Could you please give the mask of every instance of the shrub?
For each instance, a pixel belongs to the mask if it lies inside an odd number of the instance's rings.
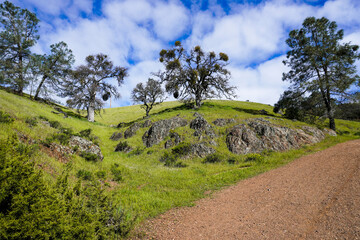
[[[93,175],[90,171],[84,170],[79,170],[76,175],[77,177],[82,179],[85,180],[91,180],[93,179]]]
[[[12,123],[14,120],[10,115],[5,112],[1,111],[0,112],[0,123]]]
[[[68,175],[66,171],[57,177],[56,184],[49,182],[45,182],[43,175],[31,153],[31,148],[26,145],[18,146],[18,141],[15,136],[5,141],[0,139],[0,239],[117,239],[127,236],[136,219],[125,213],[121,208],[105,191],[100,182],[93,179],[83,184],[79,180],[74,187],[69,185]],[[79,173],[80,176],[87,176],[86,170]]]
[[[183,143],[185,142],[181,143],[173,148],[172,149],[171,151],[173,155],[177,156],[175,157],[180,157],[188,155],[191,150],[191,144],[189,143]]]
[[[100,179],[105,179],[106,177],[106,172],[107,171],[101,170],[98,171],[94,174]]]
[[[122,172],[120,167],[119,164],[115,163],[111,166],[111,168],[110,169],[113,175],[113,180],[119,182],[123,180]]]
[[[25,119],[25,123],[26,123],[31,127],[32,127],[36,126],[38,122],[37,123],[37,119],[33,117],[33,118],[28,117]]]
[[[134,149],[130,154],[131,155],[139,155],[144,152],[144,148],[140,147],[138,147]]]
[[[164,165],[168,167],[175,166],[176,162],[177,162],[177,158],[174,154],[167,152],[165,152],[162,156],[161,155],[160,162],[164,162]]]
[[[274,150],[268,149],[266,149],[262,151],[261,154],[263,156],[269,156],[274,153]]]
[[[50,125],[50,127],[58,129],[62,128],[61,127],[61,125],[59,121],[48,121]]]
[[[90,135],[92,131],[92,129],[88,128],[90,129],[86,129],[79,132],[79,135],[80,137],[89,138]]]
[[[127,141],[122,141],[124,142],[118,142],[120,143],[116,146],[115,151],[116,152],[127,152],[131,150],[131,148],[128,143]]]
[[[96,154],[91,153],[83,151],[83,152],[80,153],[80,156],[84,158],[85,160],[94,162],[97,161],[98,157]]]
[[[246,155],[245,163],[246,162],[253,161],[258,162],[262,162],[264,160],[264,156],[260,155],[262,154],[253,153],[251,154]]]
[[[360,136],[360,131],[353,134],[356,136]]]
[[[223,156],[221,154],[217,153],[215,153],[208,155],[203,161],[203,163],[217,163],[222,161],[223,160]]]
[[[227,161],[229,164],[236,164],[238,161],[239,160],[235,157],[229,157]]]

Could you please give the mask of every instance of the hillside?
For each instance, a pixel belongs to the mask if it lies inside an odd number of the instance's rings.
[[[190,205],[196,200],[204,197],[216,190],[287,163],[299,156],[326,148],[334,144],[359,137],[360,123],[337,119],[338,137],[324,135],[325,139],[319,143],[301,146],[297,149],[277,152],[269,149],[263,144],[257,153],[238,154],[230,151],[227,145],[227,138],[232,128],[240,124],[247,125],[253,121],[263,121],[274,129],[286,129],[290,134],[309,126],[303,122],[287,120],[272,112],[272,106],[248,102],[211,100],[206,102],[200,109],[196,111],[178,102],[166,102],[155,107],[148,119],[143,119],[144,111],[139,105],[117,108],[107,109],[91,123],[71,110],[62,108],[68,115],[68,119],[49,105],[37,102],[0,90],[0,110],[3,116],[7,114],[15,121],[6,123],[0,121],[0,140],[4,141],[14,134],[24,143],[37,146],[36,165],[44,173],[43,177],[49,184],[55,181],[66,170],[69,175],[69,184],[74,187],[79,179],[84,183],[93,180],[98,181],[109,197],[126,211],[126,218],[131,219],[135,216],[137,223],[178,206]],[[82,136],[100,147],[103,157],[102,161],[94,159],[92,155],[82,157],[77,148],[67,146],[71,135]],[[166,136],[158,139],[147,147],[144,144],[144,135],[150,136],[149,130],[156,122],[162,120],[164,124],[176,117],[183,119],[186,123],[170,129]],[[192,145],[205,141],[207,147],[214,149],[213,159],[192,152]],[[206,119],[209,129],[196,133],[197,129],[190,128],[191,122],[198,117]],[[134,136],[124,139],[125,130],[134,125]],[[218,118],[232,120],[220,126],[213,123]],[[109,138],[117,133],[123,137],[114,141]],[[178,136],[181,142],[177,147],[176,136]],[[164,145],[168,142],[170,147],[166,149]],[[121,128],[115,127],[122,122]],[[116,148],[123,151],[114,152]],[[64,149],[71,152],[65,154]],[[311,132],[309,139],[314,136]],[[317,129],[315,125],[310,129]],[[214,134],[207,134],[208,130]],[[318,126],[321,130],[324,125]]]

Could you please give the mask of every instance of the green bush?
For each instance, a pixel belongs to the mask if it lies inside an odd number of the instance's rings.
[[[234,164],[238,163],[238,159],[236,157],[232,156],[233,157],[229,157],[227,161],[229,164]]]
[[[144,148],[142,147],[138,147],[134,149],[130,154],[131,155],[139,155],[143,153],[144,152]]]
[[[111,167],[110,169],[113,175],[113,180],[119,182],[123,180],[123,176],[122,174],[121,167],[118,165],[120,164],[114,163]]]
[[[79,180],[74,187],[69,186],[68,175],[66,171],[60,175],[54,183],[45,180],[41,171],[37,166],[34,153],[30,147],[24,144],[20,145],[15,136],[5,141],[0,139],[0,239],[117,239],[127,236],[136,219],[122,210],[122,208],[108,196],[100,182],[93,179],[82,184]],[[79,175],[88,176],[84,172]]]
[[[79,132],[79,136],[85,138],[89,138],[92,131],[92,129],[88,128],[90,129],[86,129]]]
[[[127,152],[131,150],[131,148],[128,143],[127,141],[122,141],[124,142],[118,142],[120,143],[116,146],[115,151],[118,152]]]
[[[183,142],[171,149],[172,154],[176,156],[176,157],[180,157],[188,155],[191,150],[191,144],[189,143],[185,143]]]
[[[5,112],[1,111],[0,112],[0,123],[12,123],[14,120],[10,115]]]
[[[77,177],[82,179],[85,180],[91,180],[93,179],[93,175],[90,171],[84,170],[79,170],[76,175]]]
[[[353,134],[356,136],[360,136],[360,131]]]
[[[251,154],[247,154],[245,160],[245,162],[255,161],[256,162],[262,162],[264,160],[264,156],[260,155],[262,154],[253,153]]]
[[[62,128],[61,127],[61,125],[59,121],[48,121],[50,125],[50,127],[58,129]]]
[[[97,161],[98,157],[98,155],[91,153],[83,151],[83,152],[80,153],[80,156],[84,158],[86,161],[90,161],[94,162]]]
[[[106,172],[107,171],[101,170],[98,171],[94,174],[100,179],[105,179],[106,177]]]
[[[25,123],[26,123],[31,127],[32,127],[36,126],[38,122],[37,123],[37,119],[33,117],[33,118],[28,117],[25,119]]]
[[[215,153],[208,155],[203,161],[203,163],[217,163],[222,161],[223,160],[223,156],[221,154],[217,153]]]

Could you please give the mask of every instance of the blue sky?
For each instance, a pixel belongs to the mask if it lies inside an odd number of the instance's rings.
[[[288,70],[282,63],[288,49],[285,42],[290,30],[301,27],[303,20],[309,16],[320,17],[324,16],[338,23],[339,27],[345,30],[344,41],[360,45],[360,0],[334,0],[330,1],[318,0],[270,0],[266,1],[254,0],[231,1],[227,0],[100,0],[11,0],[15,5],[28,9],[36,13],[41,21],[39,33],[41,37],[34,49],[37,53],[47,53],[51,44],[64,40],[73,51],[76,59],[76,64],[82,64],[88,54],[107,53],[114,64],[129,67],[129,77],[125,78],[125,83],[119,88],[122,98],[115,101],[112,106],[131,105],[130,93],[137,83],[146,81],[152,72],[157,71],[163,67],[158,61],[158,55],[161,49],[169,48],[176,40],[181,40],[188,49],[198,44],[208,51],[223,52],[229,54],[230,62],[228,67],[232,74],[231,84],[237,87],[237,99],[272,104],[276,102],[281,94],[287,87],[289,83],[281,81],[282,73]]]

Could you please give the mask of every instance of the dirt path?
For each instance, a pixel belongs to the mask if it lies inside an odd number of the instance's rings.
[[[240,182],[234,186],[214,194],[212,198],[202,199],[193,207],[174,209],[146,223],[140,230],[145,234],[144,239],[282,239],[360,239],[360,139],[336,145],[326,150],[302,157],[285,166]]]

